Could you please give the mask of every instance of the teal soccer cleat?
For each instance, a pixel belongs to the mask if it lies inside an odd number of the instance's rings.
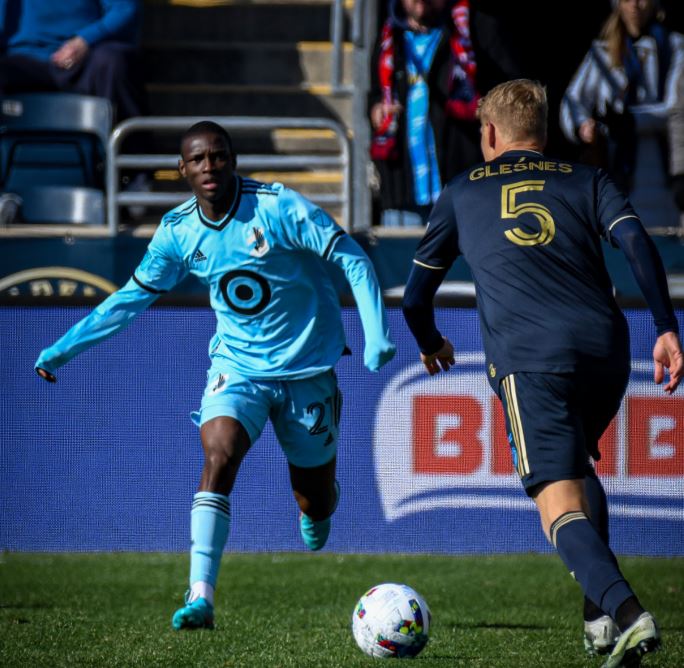
[[[188,604],[186,596],[186,605],[175,612],[172,619],[172,625],[175,630],[190,629],[214,629],[214,621],[213,606],[204,598],[199,598]]]
[[[644,654],[656,651],[660,648],[661,644],[659,629],[652,615],[645,611],[634,623],[621,634],[612,652],[602,668],[636,667],[641,665],[641,659]]]
[[[328,517],[322,520],[316,521],[313,520],[303,513],[300,513],[300,531],[303,541],[308,548],[313,551],[317,551],[323,548],[327,541],[330,532],[331,522],[331,518],[337,507],[340,495],[340,488],[339,483],[335,479],[335,489],[336,497],[333,509]]]

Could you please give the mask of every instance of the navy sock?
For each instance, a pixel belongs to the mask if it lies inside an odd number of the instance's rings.
[[[645,611],[635,596],[632,596],[622,603],[618,608],[615,620],[619,627],[620,631],[624,631],[636,621],[641,614]]]
[[[595,603],[585,596],[584,598],[583,615],[583,620],[590,622],[600,618],[606,614],[603,610],[596,605]]]
[[[604,489],[592,466],[588,463],[585,479],[585,484],[586,496],[590,511],[590,519],[593,526],[607,545],[609,545],[609,523],[607,499]],[[585,596],[584,600],[583,615],[585,621],[593,621],[607,614],[591,600]]]
[[[618,606],[634,595],[619,569],[614,555],[587,517],[582,511],[564,513],[552,523],[550,530],[551,539],[565,565],[582,588],[585,596],[616,620]]]
[[[604,489],[600,481],[596,475],[592,467],[588,466],[587,473],[585,477],[585,490],[591,516],[590,521],[606,544],[609,545],[609,525],[607,499]]]

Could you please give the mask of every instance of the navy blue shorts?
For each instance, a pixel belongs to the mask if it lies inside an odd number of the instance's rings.
[[[503,404],[508,436],[513,461],[527,494],[532,496],[537,485],[545,482],[585,478],[589,457],[599,460],[598,441],[618,411],[629,379],[629,368],[623,365],[604,369],[600,373],[582,373],[578,372],[561,374],[528,372],[516,372],[505,377],[499,385],[499,396]]]

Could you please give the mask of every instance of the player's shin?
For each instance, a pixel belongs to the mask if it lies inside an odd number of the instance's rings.
[[[300,532],[304,543],[310,550],[315,551],[322,549],[326,544],[330,531],[331,523],[331,519],[338,505],[340,494],[340,487],[338,481],[334,480],[335,500],[329,515],[325,518],[318,520],[314,520],[302,512],[300,514]]]
[[[586,475],[584,479],[586,498],[589,509],[590,521],[605,543],[609,546],[609,522],[607,502],[607,498],[603,487],[592,466],[587,463],[587,468]],[[592,622],[605,616],[605,612],[598,607],[592,600],[585,596],[583,610],[583,617],[586,622]]]
[[[551,541],[571,574],[583,589],[585,596],[616,620],[618,608],[629,599],[633,598],[634,594],[619,569],[615,556],[584,513],[580,511],[563,513],[551,524],[550,531]]]
[[[213,606],[213,595],[218,575],[222,555],[228,535],[230,526],[230,502],[228,496],[211,492],[198,492],[194,498],[191,516],[191,537],[192,541],[191,552],[190,579],[191,590],[188,601],[192,602],[198,598],[204,598]]]
[[[592,466],[588,466],[584,480],[586,499],[589,507],[590,519],[593,526],[607,545],[609,544],[609,523],[607,499],[604,489]]]

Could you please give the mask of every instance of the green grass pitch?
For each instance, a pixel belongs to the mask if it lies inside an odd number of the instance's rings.
[[[354,603],[370,586],[386,581],[405,582],[425,596],[434,616],[429,645],[412,664],[418,668],[456,666],[472,667],[601,666],[601,660],[584,658],[581,639],[581,593],[558,559],[551,555],[473,557],[307,554],[225,554],[217,594],[216,630],[174,633],[170,625],[171,614],[181,603],[187,575],[188,555],[166,554],[35,554],[5,553],[0,555],[0,667],[82,666],[315,667],[377,666],[382,660],[366,658],[355,645],[349,626]],[[620,562],[647,607],[656,614],[663,632],[664,651],[649,657],[643,665],[684,667],[684,559],[625,558]]]

